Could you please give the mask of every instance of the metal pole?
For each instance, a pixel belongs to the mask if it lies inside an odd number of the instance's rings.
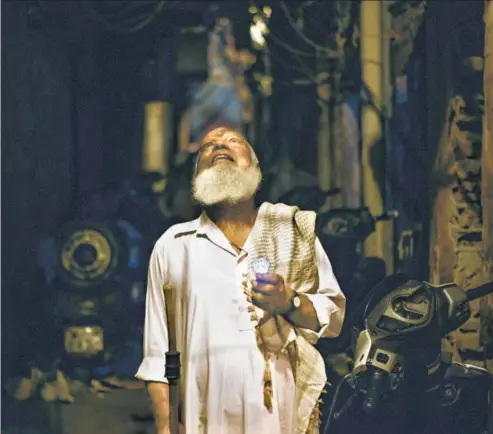
[[[328,74],[329,70],[325,54],[317,50],[317,76],[318,80],[317,89],[317,97],[319,101],[320,110],[318,140],[318,177],[319,187],[325,191],[334,187],[331,183],[331,173],[332,169],[331,164],[331,130],[330,119],[331,115],[330,111],[331,93],[330,83],[328,79]]]

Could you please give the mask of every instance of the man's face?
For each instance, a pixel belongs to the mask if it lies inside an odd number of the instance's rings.
[[[199,153],[196,172],[193,181],[193,193],[195,200],[207,206],[222,204],[235,204],[251,198],[257,191],[261,181],[261,173],[256,159],[250,146],[242,136],[234,131],[224,128],[218,128],[208,133],[203,139]]]
[[[252,157],[251,148],[243,137],[235,131],[224,128],[217,128],[208,133],[201,142],[201,146],[199,152],[197,170],[198,175],[202,170],[219,165],[226,164],[233,165],[240,169],[244,170],[251,166],[252,162]]]

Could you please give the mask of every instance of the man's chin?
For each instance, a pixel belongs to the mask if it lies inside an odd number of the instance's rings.
[[[213,207],[230,206],[236,205],[242,202],[247,201],[251,197],[236,197],[226,196],[211,198],[206,198],[194,196],[194,200],[200,205],[207,208]]]

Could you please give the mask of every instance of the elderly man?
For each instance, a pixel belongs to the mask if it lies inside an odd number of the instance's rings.
[[[156,417],[159,434],[169,433],[169,394],[165,371],[165,353],[169,350],[164,288],[175,290],[176,334],[184,368],[182,398],[182,418],[187,434],[301,434],[318,432],[319,420],[318,401],[326,381],[323,359],[313,346],[319,337],[335,337],[340,333],[346,302],[333,273],[330,262],[315,235],[315,215],[287,205],[263,203],[258,210],[253,200],[261,181],[261,174],[255,152],[240,134],[226,128],[217,128],[207,134],[201,142],[193,182],[193,196],[204,209],[199,219],[170,227],[157,242],[150,258],[144,344],[144,358],[136,377],[146,381]]]

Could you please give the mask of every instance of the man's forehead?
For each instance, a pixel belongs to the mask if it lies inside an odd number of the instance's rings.
[[[218,128],[211,131],[207,133],[201,141],[203,144],[215,139],[221,138],[227,136],[231,136],[239,138],[244,141],[245,141],[244,137],[239,133],[236,131],[232,129],[221,127],[223,128]]]

